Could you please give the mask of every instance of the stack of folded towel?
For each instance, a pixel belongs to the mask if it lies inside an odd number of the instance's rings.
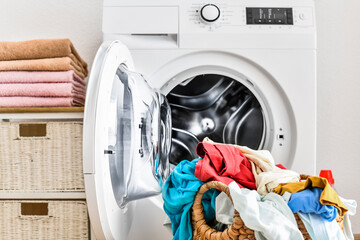
[[[86,85],[85,79],[88,75],[87,64],[80,56],[69,39],[43,39],[20,42],[0,42],[0,107],[60,107],[83,106],[85,101]]]

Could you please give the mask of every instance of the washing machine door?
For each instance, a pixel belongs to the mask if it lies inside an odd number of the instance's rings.
[[[170,109],[166,99],[159,91],[151,88],[141,74],[136,73],[130,53],[126,46],[118,41],[103,44],[98,51],[90,76],[87,93],[84,118],[83,152],[84,160],[84,177],[87,201],[91,225],[97,239],[125,239],[130,229],[137,200],[158,194],[161,190],[161,185],[169,175],[170,171],[168,159],[171,139],[171,124]]]

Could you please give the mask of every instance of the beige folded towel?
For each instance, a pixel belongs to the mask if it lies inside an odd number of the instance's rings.
[[[65,71],[72,70],[80,77],[84,79],[87,75],[81,68],[80,66],[75,63],[70,57],[62,57],[60,58],[50,58],[40,59],[22,60],[0,61],[0,71]]]
[[[34,40],[15,42],[0,42],[0,61],[21,60],[39,59],[56,58],[69,57],[73,61],[74,65],[78,65],[78,68],[84,73],[81,75],[87,76],[88,74],[87,64],[80,56],[69,39],[37,39],[39,40]]]

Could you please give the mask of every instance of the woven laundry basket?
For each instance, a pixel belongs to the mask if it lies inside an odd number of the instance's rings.
[[[192,217],[193,239],[196,240],[255,240],[254,231],[246,227],[239,214],[235,209],[234,213],[233,224],[223,231],[217,231],[209,226],[206,222],[204,218],[203,207],[201,202],[203,194],[210,189],[214,188],[221,191],[225,192],[232,201],[228,187],[226,184],[216,181],[206,183],[201,186],[196,195],[192,209]],[[303,235],[305,240],[311,240],[311,238],[305,227],[303,223],[296,213],[294,215],[299,229]],[[342,229],[342,225],[343,219],[338,216],[336,220],[337,220]],[[301,179],[305,179],[309,177],[309,175],[301,175]]]
[[[65,239],[89,239],[89,225],[86,202],[84,201],[40,201],[4,200],[0,202],[0,239]]]
[[[7,191],[33,192],[40,191],[59,191],[63,192],[76,191],[84,191],[84,186],[82,160],[82,122],[78,121],[56,122],[58,121],[46,121],[42,122],[0,122],[0,190]]]

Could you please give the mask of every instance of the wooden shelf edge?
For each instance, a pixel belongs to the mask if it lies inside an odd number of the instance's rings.
[[[13,199],[11,200],[22,199],[81,199],[85,200],[86,196],[85,192],[16,192],[0,191],[0,200],[8,200]]]
[[[16,108],[0,108],[0,113],[47,113],[51,112],[51,113],[70,112],[84,112],[84,107],[18,107]]]

